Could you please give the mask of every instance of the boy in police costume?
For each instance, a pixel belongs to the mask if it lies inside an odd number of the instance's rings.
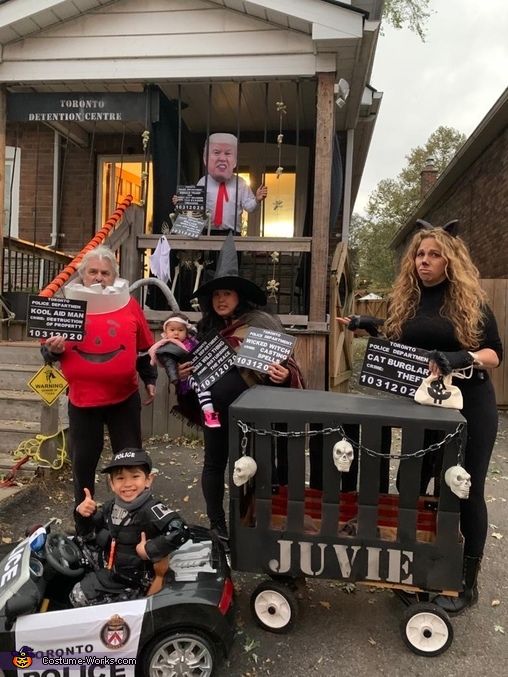
[[[74,607],[93,605],[136,598],[144,595],[153,576],[153,564],[167,556],[190,538],[189,528],[177,512],[167,507],[152,496],[150,489],[153,480],[151,459],[143,449],[127,448],[114,456],[113,460],[100,472],[108,474],[109,483],[115,497],[99,509],[89,490],[85,488],[85,499],[75,508],[82,517],[89,519],[95,531],[96,542],[103,552],[106,566],[89,573],[70,592],[70,601]]]

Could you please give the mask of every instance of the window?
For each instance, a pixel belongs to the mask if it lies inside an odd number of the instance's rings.
[[[5,167],[4,200],[4,209],[3,232],[4,236],[18,237],[19,231],[19,196],[21,153],[20,148],[6,146]]]

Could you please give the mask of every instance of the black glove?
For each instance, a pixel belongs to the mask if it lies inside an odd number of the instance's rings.
[[[384,320],[370,316],[364,315],[352,315],[349,323],[347,328],[351,331],[356,331],[354,330],[360,329],[364,330],[368,332],[370,336],[374,337],[378,337],[379,335],[378,327],[384,323]]]
[[[429,353],[429,359],[435,362],[443,375],[447,375],[456,369],[466,368],[473,365],[474,359],[472,355],[468,351],[464,350],[449,352],[434,350]]]
[[[50,350],[46,345],[42,345],[40,349],[45,365],[51,365],[60,360],[61,356],[60,354],[53,354]]]

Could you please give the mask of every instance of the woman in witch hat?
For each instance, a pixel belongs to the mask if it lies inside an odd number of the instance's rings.
[[[267,301],[265,292],[254,283],[240,276],[238,270],[238,260],[233,237],[231,233],[226,239],[220,253],[214,278],[201,286],[196,292],[203,314],[198,326],[198,339],[214,329],[236,350],[240,347],[249,329],[254,327],[283,332],[283,327],[278,318],[260,309]],[[221,419],[221,428],[204,428],[205,455],[202,476],[202,488],[211,528],[216,530],[220,536],[227,538],[227,529],[223,504],[224,492],[224,477],[228,459],[229,436],[228,423],[228,407],[246,389],[257,384],[285,387],[304,388],[303,380],[299,367],[290,357],[285,364],[272,363],[266,375],[246,368],[233,367],[210,388],[215,408]],[[186,379],[193,372],[190,361],[179,366],[178,374],[180,379]],[[191,420],[193,412],[189,411],[188,402],[180,401],[180,411]],[[194,410],[199,414],[197,405]]]

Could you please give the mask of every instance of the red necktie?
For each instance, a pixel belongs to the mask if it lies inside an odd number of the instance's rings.
[[[214,217],[214,225],[222,228],[223,218],[223,213],[224,201],[229,201],[228,193],[224,182],[221,182],[219,185],[216,202],[216,205]]]

